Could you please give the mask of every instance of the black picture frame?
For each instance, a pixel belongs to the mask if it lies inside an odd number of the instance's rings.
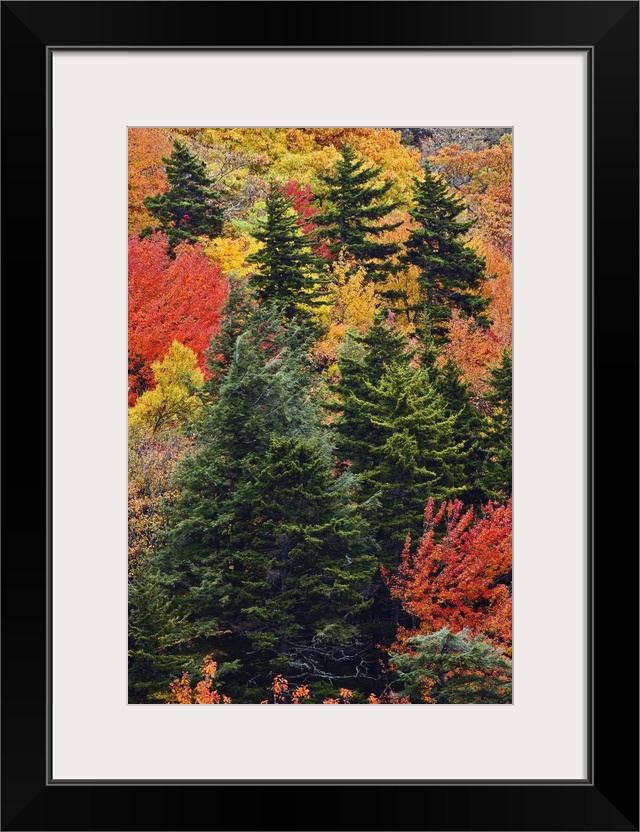
[[[635,507],[622,478],[637,438],[636,365],[638,292],[638,2],[577,2],[257,2],[2,2],[2,99],[5,133],[3,168],[4,288],[34,309],[43,340],[32,345],[29,383],[24,382],[24,363],[9,373],[11,414],[16,389],[37,395],[39,414],[46,399],[46,433],[42,422],[28,434],[35,464],[10,466],[10,492],[20,501],[4,527],[8,536],[23,508],[48,518],[41,537],[24,524],[3,557],[3,755],[2,830],[37,830],[294,829],[573,830],[638,830],[638,567]],[[188,783],[150,782],[62,783],[49,780],[51,500],[51,314],[49,176],[50,57],[53,48],[277,48],[585,49],[590,58],[591,112],[589,206],[592,251],[589,266],[590,339],[589,580],[590,608],[589,772],[585,782],[539,781],[438,782],[434,783],[368,781]],[[541,507],[562,511],[562,493],[551,480],[549,494],[541,495]],[[572,650],[572,633],[561,633],[552,649]],[[12,441],[23,426],[22,416],[10,425]],[[26,261],[33,292],[24,297]],[[46,477],[33,474],[46,459]],[[552,684],[540,668],[541,684]]]

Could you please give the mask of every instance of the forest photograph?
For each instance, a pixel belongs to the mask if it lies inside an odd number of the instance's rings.
[[[128,704],[512,704],[512,130],[507,127],[468,127],[128,128]]]

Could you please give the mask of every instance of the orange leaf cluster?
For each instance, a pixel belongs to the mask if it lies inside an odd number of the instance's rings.
[[[309,699],[311,695],[309,688],[305,685],[300,685],[290,692],[288,680],[279,674],[274,677],[271,685],[273,696],[273,704],[298,704]],[[268,704],[268,700],[263,700],[260,704]]]
[[[436,513],[432,498],[427,505],[424,517],[425,531],[415,553],[411,554],[411,540],[407,538],[397,576],[383,572],[392,596],[400,600],[405,610],[417,619],[419,625],[413,630],[399,628],[397,649],[401,649],[407,639],[422,632],[434,632],[446,627],[457,633],[465,627],[474,636],[482,633],[496,646],[510,652],[511,639],[512,603],[510,590],[512,558],[512,501],[502,506],[487,505],[479,519],[475,518],[473,507],[463,513],[463,504],[458,500],[443,503]],[[435,533],[442,523],[445,527],[445,534],[438,540]]]
[[[180,679],[174,679],[169,686],[171,692],[168,698],[169,702],[175,704],[231,704],[232,700],[228,696],[222,695],[216,690],[211,689],[217,668],[217,664],[210,653],[204,659],[200,668],[203,679],[196,684],[195,688],[191,688],[189,673],[185,671]]]

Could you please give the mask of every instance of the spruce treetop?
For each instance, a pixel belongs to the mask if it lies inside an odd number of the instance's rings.
[[[176,138],[170,157],[163,157],[169,188],[166,192],[149,197],[145,201],[145,207],[158,222],[157,228],[167,236],[171,253],[183,241],[194,245],[200,236],[216,237],[222,232],[223,215],[218,196],[213,189],[205,164],[180,141]],[[140,236],[147,236],[153,229],[147,227]]]
[[[415,179],[414,205],[409,212],[415,224],[405,245],[406,250],[400,259],[406,265],[415,265],[420,271],[419,279],[422,295],[422,311],[430,320],[432,333],[436,344],[445,343],[447,336],[448,323],[454,308],[475,319],[479,326],[488,326],[490,322],[485,313],[489,300],[479,293],[485,279],[485,260],[474,252],[465,242],[464,238],[475,222],[459,218],[466,208],[461,196],[449,194],[446,183],[435,175],[426,161],[423,179]]]
[[[394,242],[382,242],[381,235],[398,227],[401,222],[382,222],[400,203],[384,199],[393,184],[392,180],[380,181],[382,166],[368,166],[364,158],[358,156],[350,145],[344,144],[341,149],[333,174],[321,174],[319,177],[326,187],[326,204],[323,196],[321,213],[313,219],[322,227],[321,235],[329,241],[329,250],[334,255],[344,249],[358,264],[365,267],[370,278],[378,281],[384,279],[391,269],[389,259],[399,251],[399,245]]]

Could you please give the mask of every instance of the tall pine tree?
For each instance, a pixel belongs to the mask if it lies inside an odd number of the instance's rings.
[[[448,195],[447,184],[432,172],[426,161],[423,180],[415,179],[414,207],[409,211],[415,225],[405,245],[405,253],[401,258],[402,263],[415,265],[420,271],[419,280],[422,296],[421,304],[422,312],[430,319],[432,332],[437,345],[445,342],[450,318],[454,308],[475,319],[479,326],[488,326],[490,322],[485,313],[489,300],[478,293],[485,278],[485,262],[462,240],[473,225],[473,221],[463,221],[459,217],[466,207],[461,197]]]
[[[397,243],[380,239],[384,233],[399,227],[400,223],[384,222],[385,217],[397,207],[399,203],[385,199],[393,184],[393,180],[380,181],[381,166],[368,167],[365,159],[358,156],[350,145],[344,144],[333,174],[319,176],[326,187],[326,194],[322,196],[321,212],[314,217],[314,222],[321,226],[320,234],[328,241],[330,253],[335,254],[342,250],[349,254],[357,264],[365,267],[369,280],[383,281],[392,269],[390,258],[400,250]]]
[[[185,144],[176,139],[170,157],[163,157],[169,188],[166,192],[149,197],[145,201],[145,206],[158,223],[156,227],[166,235],[172,252],[182,242],[195,243],[200,236],[216,237],[222,232],[223,212],[217,195],[213,189],[205,164],[194,155]],[[143,230],[141,236],[146,236],[152,229],[148,228]]]
[[[321,260],[311,251],[316,238],[302,230],[299,216],[281,186],[273,182],[266,199],[266,216],[263,223],[254,233],[255,238],[263,243],[263,247],[247,259],[249,263],[255,263],[258,267],[252,275],[251,281],[262,301],[276,301],[288,318],[302,314],[299,303],[310,304],[317,303],[317,294],[321,281]]]
[[[288,677],[327,690],[354,683],[364,651],[357,622],[368,605],[370,582],[376,566],[370,533],[355,504],[349,479],[333,477],[330,448],[308,395],[310,382],[299,332],[292,325],[281,327],[282,311],[271,306],[256,313],[249,328],[240,335],[215,402],[206,408],[201,423],[201,449],[183,464],[180,479],[183,491],[161,560],[165,582],[171,586],[177,609],[186,619],[199,654],[211,652],[237,660],[239,666],[227,675],[225,692],[248,701],[260,701],[272,675],[286,671]]]

